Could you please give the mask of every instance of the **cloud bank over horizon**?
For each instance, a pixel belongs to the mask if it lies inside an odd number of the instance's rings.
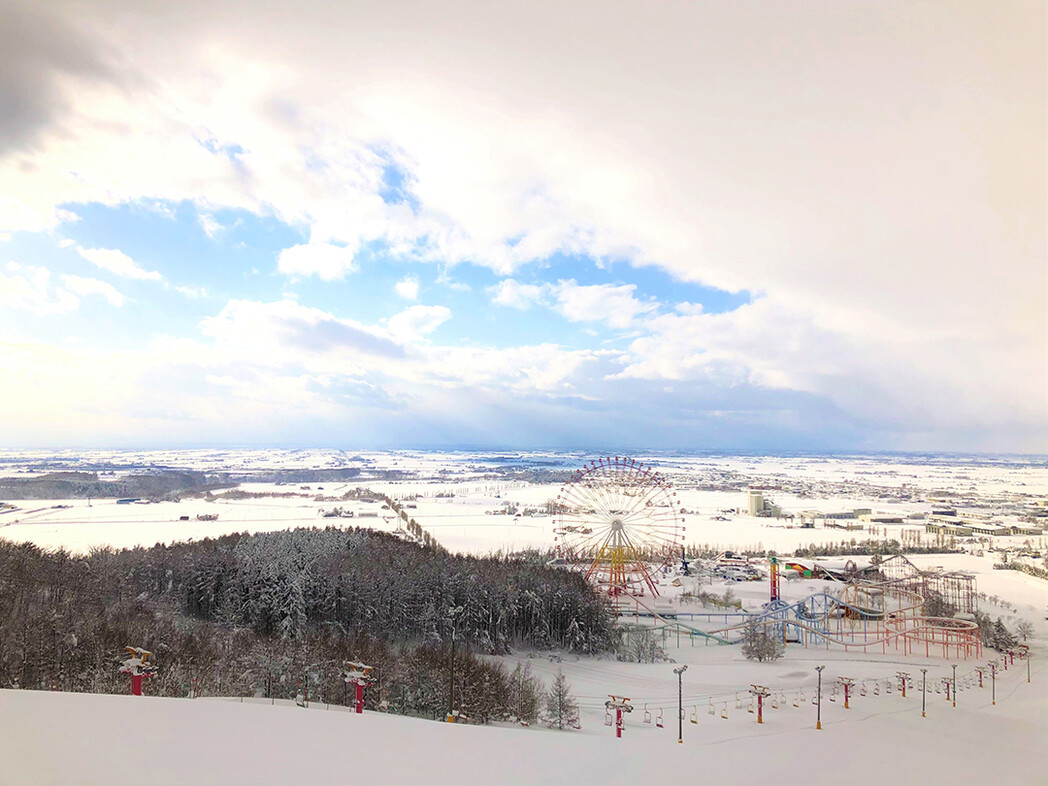
[[[871,449],[1048,452],[1048,182],[1045,8],[1036,4],[833,3],[573,4],[402,3],[339,7],[317,1],[141,4],[123,0],[17,2],[0,7],[0,373],[5,413],[0,439],[9,446],[252,444],[607,446],[764,449]]]

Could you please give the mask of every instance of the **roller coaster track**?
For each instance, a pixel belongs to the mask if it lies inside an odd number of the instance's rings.
[[[924,645],[925,654],[930,656],[932,648],[942,647],[945,658],[953,649],[959,657],[980,656],[981,648],[975,623],[957,619],[926,617],[920,614],[922,603],[918,595],[904,590],[890,592],[896,602],[895,609],[867,607],[825,592],[814,593],[790,605],[777,600],[759,614],[733,613],[702,615],[710,617],[739,618],[739,623],[710,631],[700,629],[658,612],[638,598],[632,598],[637,607],[645,609],[643,616],[653,618],[655,630],[678,630],[722,645],[741,644],[747,626],[756,624],[786,639],[791,631],[804,642],[840,646],[847,651],[880,646],[885,653],[889,645],[913,655]],[[849,585],[842,590],[842,594],[870,594],[865,588]],[[843,629],[847,618],[849,630]]]

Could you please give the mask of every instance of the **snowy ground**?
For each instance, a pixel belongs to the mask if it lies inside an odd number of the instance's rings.
[[[695,655],[685,676],[684,744],[678,744],[673,708],[676,684],[670,665],[640,667],[598,662],[561,663],[584,705],[581,731],[460,726],[372,713],[357,715],[315,702],[308,710],[286,705],[214,699],[193,700],[0,690],[0,785],[145,783],[151,784],[310,783],[361,782],[377,784],[615,784],[707,782],[732,783],[803,779],[857,784],[976,783],[1046,783],[1043,728],[1048,719],[1048,658],[1035,659],[1029,685],[1024,670],[1016,667],[999,676],[996,707],[991,704],[989,686],[962,691],[956,709],[939,692],[927,695],[927,718],[922,718],[919,688],[902,698],[898,692],[854,698],[848,710],[824,696],[821,731],[815,730],[815,708],[811,703],[815,663],[827,663],[824,684],[842,672],[852,676],[893,674],[899,666],[893,662],[844,663],[832,657],[792,657],[774,664],[746,664],[731,659],[734,648],[719,648],[715,657]],[[805,687],[805,702],[794,708],[790,689],[785,704],[766,712],[762,726],[722,688],[749,681]],[[609,686],[632,697],[638,709],[628,715],[623,739],[603,723],[602,701]],[[664,728],[643,722],[643,699],[650,695],[664,706]],[[701,697],[711,692],[726,696],[709,715]]]
[[[949,662],[884,653],[859,654],[790,645],[783,660],[765,665],[744,661],[738,648],[670,637],[662,641],[669,659],[690,665],[684,676],[685,744],[676,744],[677,683],[672,663],[641,664],[520,652],[504,659],[508,669],[523,659],[546,684],[562,668],[580,704],[582,730],[558,732],[541,729],[463,727],[371,713],[359,717],[318,703],[306,709],[217,699],[186,700],[0,691],[0,784],[71,783],[271,783],[344,781],[355,771],[368,783],[630,783],[710,779],[729,784],[761,778],[846,781],[850,783],[1048,783],[1042,753],[1048,706],[1048,582],[1017,572],[993,570],[993,554],[913,556],[915,564],[976,573],[983,610],[1013,627],[1022,618],[1035,624],[1031,684],[1023,663],[999,674],[996,707],[990,703],[989,679],[978,689],[972,662],[959,664],[961,692],[956,710],[944,699],[941,678],[952,674]],[[557,496],[559,485],[490,480],[478,457],[465,454],[346,454],[336,451],[198,451],[136,454],[62,454],[62,467],[75,470],[93,461],[250,472],[286,468],[392,467],[426,476],[408,481],[369,480],[316,484],[241,484],[242,491],[292,496],[119,505],[114,500],[10,501],[19,509],[0,512],[0,537],[81,551],[104,545],[122,547],[301,526],[366,526],[389,531],[398,527],[393,514],[376,503],[315,501],[362,485],[416,506],[406,512],[450,550],[477,553],[552,545],[551,517],[491,515],[507,502],[536,507]],[[697,490],[695,480],[742,475],[763,486],[805,480],[804,493],[770,493],[787,512],[849,510],[858,506],[903,516],[930,510],[931,502],[902,502],[892,496],[904,484],[965,494],[970,499],[1003,506],[1048,495],[1044,461],[844,458],[659,457],[681,495],[690,543],[730,549],[767,548],[788,552],[800,545],[895,536],[920,524],[874,526],[875,530],[803,529],[730,511],[746,507],[745,492]],[[622,741],[605,724],[604,702],[610,693],[629,696],[635,706]],[[0,453],[0,473],[28,476],[50,455]],[[856,695],[849,711],[828,696],[838,675],[866,682],[866,696]],[[773,688],[779,708],[768,707],[762,726],[748,710],[751,682]],[[756,609],[769,598],[768,581],[730,584],[747,608]],[[825,588],[823,581],[783,581],[784,599],[794,601]],[[582,455],[527,454],[516,459],[570,468],[582,465]],[[907,698],[887,693],[887,680],[900,670],[911,673],[915,685]],[[824,664],[823,731],[815,731],[815,666]],[[920,717],[920,670],[929,668],[928,718]],[[336,506],[355,512],[353,518],[321,518],[321,511]],[[677,605],[680,590],[665,584],[661,602]],[[701,589],[720,594],[730,587],[720,582]],[[218,521],[197,521],[196,516],[216,514]]]

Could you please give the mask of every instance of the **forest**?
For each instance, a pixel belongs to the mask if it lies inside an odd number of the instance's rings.
[[[594,654],[614,647],[613,621],[605,602],[578,574],[556,570],[528,557],[497,556],[482,558],[457,555],[370,530],[326,528],[244,535],[126,550],[99,549],[82,556],[0,540],[0,687],[126,693],[128,681],[116,671],[126,645],[153,651],[158,670],[145,689],[152,695],[181,696],[195,690],[208,695],[292,697],[299,693],[330,703],[343,703],[346,692],[340,673],[346,659],[374,665],[378,681],[368,693],[368,706],[435,719],[448,710],[451,646],[455,646],[456,703],[471,719],[481,722],[513,716],[523,681],[511,679],[497,661],[483,657],[520,648],[533,652],[553,648]]]

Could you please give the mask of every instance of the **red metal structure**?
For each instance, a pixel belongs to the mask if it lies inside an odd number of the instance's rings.
[[[757,701],[757,724],[763,724],[763,699],[769,696],[770,692],[767,687],[754,684],[751,684],[751,688],[749,692],[755,696]]]
[[[770,600],[775,601],[780,599],[780,578],[779,563],[776,557],[772,556],[770,559]]]
[[[143,695],[142,688],[144,678],[154,676],[157,668],[154,664],[148,664],[146,660],[154,654],[139,647],[126,646],[125,649],[129,656],[120,666],[120,672],[131,676],[131,694],[137,696]]]
[[[610,712],[613,708],[615,711],[615,721],[616,737],[621,738],[624,727],[624,721],[623,714],[633,711],[633,708],[628,697],[621,697],[609,694],[609,701],[605,702],[606,709]]]
[[[844,709],[849,709],[849,702],[850,692],[854,685],[854,680],[846,677],[837,677],[837,683],[843,687],[844,695]]]
[[[346,683],[355,685],[355,710],[356,714],[362,714],[364,706],[364,690],[366,686],[374,683],[375,679],[373,675],[374,670],[372,666],[359,662],[348,661],[344,663],[346,670],[343,676]]]

